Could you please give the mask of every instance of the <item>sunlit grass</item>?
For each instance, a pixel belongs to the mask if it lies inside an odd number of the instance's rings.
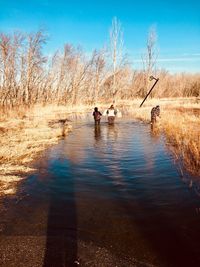
[[[150,114],[152,106],[160,105],[161,111],[161,118],[158,122],[156,126],[160,131],[164,131],[169,145],[170,145],[173,152],[176,156],[183,164],[185,168],[192,173],[200,177],[200,105],[195,98],[179,98],[177,99],[150,99],[145,103],[143,107],[139,108],[140,101],[142,100],[128,101],[120,103],[128,113],[129,113],[135,118],[150,123]]]
[[[52,106],[53,107],[36,107],[32,110],[9,112],[8,116],[1,117],[0,126],[0,177],[0,194],[10,194],[15,193],[16,183],[35,169],[29,166],[31,162],[44,151],[47,147],[57,143],[60,138],[67,134],[67,132],[71,129],[71,125],[66,120],[66,124],[60,121],[66,118],[68,110],[64,107],[60,108]]]
[[[0,194],[11,194],[15,193],[17,183],[31,172],[36,171],[32,168],[30,163],[44,151],[47,147],[57,143],[59,139],[71,129],[70,122],[66,121],[63,125],[63,120],[67,119],[72,113],[84,114],[88,111],[92,113],[94,106],[99,106],[102,110],[110,106],[109,104],[101,103],[94,104],[96,105],[62,106],[51,105],[46,107],[36,106],[31,109],[22,109],[8,112],[7,114],[1,114],[0,121]],[[150,123],[150,112],[152,107],[159,104],[161,109],[161,118],[156,126],[157,130],[165,133],[167,141],[176,158],[183,162],[184,166],[192,173],[200,175],[200,107],[195,98],[181,98],[177,99],[148,99],[141,108],[139,106],[142,100],[138,99],[131,101],[118,101],[116,105],[119,109],[137,119]]]

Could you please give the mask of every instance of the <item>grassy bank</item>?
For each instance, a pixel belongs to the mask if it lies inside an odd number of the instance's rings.
[[[160,105],[161,111],[161,118],[154,128],[156,134],[160,133],[164,131],[167,141],[169,148],[172,152],[179,163],[182,167],[187,169],[191,173],[200,177],[200,100],[193,98],[175,98],[173,99],[148,99],[144,105],[140,109],[139,107],[141,100],[130,101],[119,103],[128,113],[131,113],[134,118],[150,123],[150,111],[153,106]]]
[[[66,120],[73,112],[84,113],[89,110],[90,112],[93,107],[89,106],[62,107],[52,106],[45,107],[37,106],[28,110],[17,110],[6,113],[1,113],[0,119],[0,194],[11,194],[15,193],[17,183],[31,172],[36,171],[31,167],[30,163],[44,151],[47,147],[57,143],[59,139],[66,135],[71,129],[70,121]],[[137,119],[150,123],[150,112],[152,107],[159,104],[161,109],[161,118],[154,129],[155,133],[158,134],[164,131],[168,145],[177,160],[188,170],[195,175],[200,176],[200,104],[196,98],[180,98],[178,99],[148,99],[142,108],[138,108],[142,99],[131,101],[118,101],[117,106],[122,110]],[[103,109],[110,105],[97,105]]]
[[[30,110],[17,110],[6,113],[0,117],[0,170],[0,195],[5,194],[11,194],[15,193],[17,183],[29,173],[35,170],[29,165],[36,157],[40,155],[43,150],[52,145],[57,143],[59,139],[66,135],[71,129],[70,123],[67,119],[67,115],[74,110],[64,107],[50,106],[46,107],[37,106]],[[81,106],[79,110],[81,111]]]

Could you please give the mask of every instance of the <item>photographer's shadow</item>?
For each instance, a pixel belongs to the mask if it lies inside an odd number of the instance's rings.
[[[60,177],[56,176],[53,183],[58,183],[62,183],[63,191],[57,191],[54,185],[55,191],[52,190],[50,194],[50,201],[48,219],[47,225],[46,244],[46,249],[44,259],[43,267],[57,266],[56,267],[66,266],[70,267],[77,266],[76,262],[77,258],[77,228],[76,207],[74,189],[74,184],[73,177]]]

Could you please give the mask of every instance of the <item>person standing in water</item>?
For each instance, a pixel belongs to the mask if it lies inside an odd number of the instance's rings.
[[[101,117],[102,115],[100,111],[99,112],[97,107],[95,107],[94,110],[93,115],[95,123],[96,124],[100,124]]]
[[[151,124],[155,124],[157,122],[157,118],[160,117],[160,108],[158,104],[157,106],[152,108],[151,113]]]
[[[117,114],[117,110],[115,109],[113,103],[108,110],[107,109],[106,113],[108,117],[108,123],[110,124],[114,124],[115,118],[115,117]]]

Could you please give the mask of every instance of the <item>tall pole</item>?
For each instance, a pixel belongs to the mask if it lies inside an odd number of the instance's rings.
[[[159,80],[159,78],[155,78],[154,76],[150,76],[150,78],[148,79],[153,80],[154,78],[155,82],[149,91],[140,105],[141,108],[143,104],[153,89]]]

